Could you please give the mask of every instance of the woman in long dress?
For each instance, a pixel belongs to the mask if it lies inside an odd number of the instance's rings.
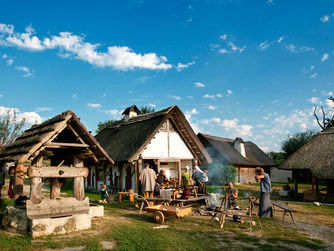
[[[260,196],[259,215],[261,217],[272,217],[272,208],[270,199],[271,187],[271,181],[269,176],[267,173],[266,174],[262,168],[256,168],[256,174],[255,179],[260,182],[260,192],[261,190]]]

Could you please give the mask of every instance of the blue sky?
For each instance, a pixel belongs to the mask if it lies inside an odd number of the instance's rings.
[[[95,131],[98,121],[121,118],[120,113],[128,106],[134,104],[138,106],[148,105],[160,110],[172,105],[179,105],[196,131],[229,138],[239,137],[255,142],[266,151],[280,149],[281,141],[291,133],[317,128],[312,115],[314,105],[324,105],[328,111],[334,105],[326,100],[333,93],[334,59],[334,1],[283,0],[179,1],[144,1],[6,1],[1,4],[0,13],[0,116],[10,108],[16,108],[20,118],[26,117],[29,123],[40,122],[68,109],[73,110],[90,131]]]

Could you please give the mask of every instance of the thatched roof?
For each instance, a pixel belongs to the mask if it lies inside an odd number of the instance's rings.
[[[199,132],[198,136],[209,153],[213,161],[220,161],[228,165],[240,166],[251,167],[269,167],[276,166],[275,162],[264,153],[257,145],[250,141],[245,142],[240,138],[234,139],[236,140],[231,139],[213,136],[208,135],[200,133]],[[246,158],[242,156],[238,150],[234,148],[234,141],[237,140],[242,143],[244,143],[245,149]]]
[[[334,126],[323,130],[317,134],[307,143],[290,156],[286,161],[282,162],[279,168],[283,169],[292,170],[299,170],[303,169],[307,170],[311,170],[313,176],[319,179],[334,179]]]
[[[83,140],[85,144],[90,145],[88,147],[99,160],[106,160],[113,163],[113,161],[77,117],[74,112],[69,110],[58,115],[37,125],[33,125],[30,129],[28,129],[10,145],[6,147],[0,154],[0,161],[12,161],[23,162],[27,160],[31,160],[37,156],[39,152],[45,149],[45,146],[54,140],[62,132],[66,129],[73,131]]]
[[[106,128],[96,135],[96,138],[101,145],[115,162],[132,162],[137,159],[144,149],[166,120],[171,119],[174,123],[177,130],[189,148],[192,152],[203,165],[211,162],[211,159],[204,147],[194,132],[180,109],[176,106],[172,106],[168,108],[157,112],[144,114],[140,114],[127,120],[123,119],[114,123],[110,126]]]

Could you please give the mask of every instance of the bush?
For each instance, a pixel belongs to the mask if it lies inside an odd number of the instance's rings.
[[[212,185],[226,185],[230,182],[235,183],[237,175],[237,172],[234,166],[229,165],[225,165],[221,163],[220,163],[215,162],[210,164],[208,168],[209,174],[209,184]]]

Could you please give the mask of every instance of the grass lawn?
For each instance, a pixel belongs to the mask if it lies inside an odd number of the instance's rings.
[[[105,206],[105,218],[93,220],[91,229],[66,235],[57,235],[33,239],[27,236],[21,236],[10,234],[0,228],[0,250],[22,250],[26,251],[33,250],[56,249],[68,247],[81,247],[85,250],[102,250],[102,241],[116,242],[116,250],[240,250],[324,250],[329,246],[322,241],[313,237],[293,224],[289,223],[282,223],[280,217],[272,219],[261,219],[263,229],[261,230],[258,224],[251,230],[247,229],[249,225],[230,222],[225,223],[224,230],[220,230],[218,223],[214,220],[209,222],[210,216],[190,216],[182,219],[168,218],[164,224],[168,228],[154,229],[159,225],[153,222],[153,215],[147,213],[139,214],[133,203],[125,202],[121,203],[115,202]],[[298,205],[301,214],[320,214],[326,217],[334,215],[334,209],[330,207],[318,207],[310,205]],[[93,200],[101,198],[99,193],[86,192],[86,196]],[[71,189],[65,190],[67,194],[71,195]]]

